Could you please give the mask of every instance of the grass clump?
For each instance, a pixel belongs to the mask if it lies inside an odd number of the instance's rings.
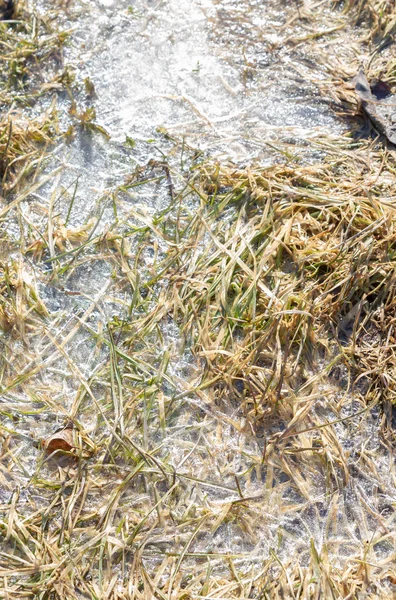
[[[11,193],[21,193],[28,178],[34,178],[43,166],[43,161],[48,151],[48,147],[58,135],[56,120],[56,112],[55,107],[36,119],[26,119],[16,111],[10,111],[0,123],[0,151],[1,155],[0,172],[2,179],[2,193],[4,197]]]
[[[70,83],[70,73],[61,68],[63,47],[69,35],[69,31],[59,31],[56,11],[45,16],[33,10],[30,4],[21,0],[16,3],[10,3],[13,9],[7,20],[0,20],[0,55],[2,67],[0,77],[1,86],[0,95],[0,174],[2,182],[2,195],[6,196],[9,192],[16,193],[21,191],[26,181],[36,179],[44,164],[44,159],[51,143],[58,139],[59,133],[56,93],[68,90]]]

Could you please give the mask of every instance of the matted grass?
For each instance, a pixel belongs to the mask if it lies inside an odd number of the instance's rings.
[[[79,227],[69,225],[78,183],[63,189],[56,174],[41,171],[52,136],[38,121],[28,124],[37,137],[18,139],[8,134],[14,157],[3,171],[9,195],[3,202],[0,277],[2,345],[0,424],[0,598],[75,599],[302,598],[390,598],[395,592],[395,493],[393,408],[395,369],[395,153],[383,141],[358,138],[360,129],[344,136],[318,136],[309,142],[315,162],[301,165],[296,147],[283,141],[275,146],[283,159],[271,167],[239,169],[207,160],[176,140],[166,139],[169,155],[138,169],[125,181],[100,197],[90,219]],[[335,102],[352,117],[358,106],[343,78],[333,88]],[[67,426],[69,451],[47,452],[55,430]],[[162,198],[162,210],[152,211],[138,204],[140,191]],[[357,19],[364,5],[349,5]],[[316,44],[311,36],[303,43]]]

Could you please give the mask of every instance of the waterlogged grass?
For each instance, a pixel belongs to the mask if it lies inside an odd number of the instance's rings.
[[[44,169],[55,125],[52,104],[48,121],[29,121],[28,136],[19,141],[5,118],[3,156],[12,151],[4,168],[0,276],[2,347],[0,411],[0,597],[49,599],[326,598],[391,598],[395,591],[395,491],[393,414],[395,365],[395,152],[382,140],[363,139],[359,128],[342,137],[318,136],[309,142],[315,161],[303,165],[293,143],[275,143],[276,165],[243,169],[214,163],[163,132],[158,138],[169,154],[135,170],[127,180],[100,196],[86,223],[71,226],[79,180],[62,187],[59,166],[51,173]],[[347,85],[340,81],[333,98],[351,118],[358,108]],[[47,452],[55,430],[67,426],[71,450]],[[144,197],[162,198],[159,210],[140,201]],[[363,5],[350,3],[350,14],[363,14]],[[376,37],[367,26],[362,35]]]

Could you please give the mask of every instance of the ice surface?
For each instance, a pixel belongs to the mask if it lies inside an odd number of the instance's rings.
[[[292,137],[299,143],[324,131],[342,131],[342,127],[310,83],[314,73],[306,57],[278,46],[284,11],[277,2],[198,0],[136,1],[102,0],[86,3],[77,21],[66,56],[81,82],[88,76],[95,86],[96,121],[109,133],[109,140],[99,134],[81,133],[53,153],[52,162],[65,166],[60,183],[66,188],[78,182],[69,226],[81,227],[106,209],[97,234],[104,234],[113,217],[110,193],[137,167],[168,152],[169,144],[157,131],[159,127],[218,159],[242,164],[279,160],[267,143]],[[364,540],[378,532],[378,518],[368,518],[367,505],[373,513],[382,514],[395,502],[395,481],[390,458],[377,433],[379,415],[367,415],[364,425],[351,433],[350,424],[341,423],[335,427],[343,457],[354,475],[342,490],[330,495],[322,463],[314,459],[307,483],[312,501],[307,500],[277,459],[271,474],[262,463],[264,440],[250,432],[238,405],[216,407],[205,393],[185,395],[171,410],[163,430],[157,408],[152,406],[147,431],[179,475],[197,512],[208,509],[219,513],[230,505],[229,513],[213,531],[203,531],[191,548],[196,552],[237,555],[236,563],[245,573],[275,549],[281,561],[299,554],[301,566],[308,562],[311,538],[319,551],[326,536],[340,565],[364,546]],[[53,332],[59,344],[76,326],[78,330],[60,352],[49,338],[35,340],[29,348],[31,365],[39,354],[46,363],[31,383],[18,390],[17,403],[34,399],[39,408],[42,395],[49,394],[59,423],[72,407],[84,384],[107,364],[109,351],[92,333],[98,334],[102,325],[113,318],[127,320],[132,288],[118,289],[112,274],[114,266],[108,249],[85,260],[78,258],[69,271],[52,279],[50,267],[36,270],[39,292],[57,328]],[[180,395],[194,382],[199,382],[203,363],[193,356],[171,317],[161,330],[162,348],[148,365],[147,380],[156,375],[160,353],[170,351],[169,378],[159,386],[162,393]],[[136,207],[151,214],[165,207],[168,191],[164,183],[133,190],[118,207],[123,216]],[[47,435],[55,425],[47,412],[32,420],[28,414],[15,425],[10,417],[4,419],[8,427],[37,438]],[[171,536],[164,540],[162,531],[154,531],[147,552],[147,564],[157,565],[163,548],[169,548]],[[26,487],[39,452],[26,444],[27,454],[22,458]],[[147,273],[142,273],[143,281],[155,269],[157,252],[166,252],[159,239],[159,249],[145,248]],[[243,496],[255,499],[248,507],[231,504],[241,499],[235,477],[243,480]],[[85,409],[81,418],[88,430],[96,430],[95,416]],[[25,348],[14,341],[16,367],[26,356]],[[93,390],[99,399],[110,398],[109,388],[102,384]],[[335,494],[345,510],[341,516],[331,514]],[[134,496],[134,501],[151,510],[150,495]],[[223,562],[215,558],[213,574],[225,572]],[[17,221],[9,224],[9,234],[18,237]],[[392,549],[385,544],[377,551],[386,558]],[[69,203],[59,205],[60,215],[65,219]],[[194,509],[182,503],[175,510],[181,513]],[[1,502],[9,501],[10,490],[1,492]],[[40,190],[41,198],[49,198],[50,187]],[[367,466],[372,452],[376,474]],[[134,140],[134,148],[125,147],[126,136]],[[104,497],[88,499],[94,508]],[[68,123],[65,98],[63,118]],[[338,418],[330,411],[322,417]],[[339,552],[340,538],[347,541]],[[130,493],[122,502],[133,501]],[[256,523],[250,531],[247,522]],[[46,503],[38,497],[37,504]]]

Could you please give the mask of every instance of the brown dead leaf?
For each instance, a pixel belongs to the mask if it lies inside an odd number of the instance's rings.
[[[73,431],[71,427],[65,427],[65,428],[55,433],[48,438],[42,441],[42,445],[46,453],[51,454],[55,452],[71,452],[74,448]]]

